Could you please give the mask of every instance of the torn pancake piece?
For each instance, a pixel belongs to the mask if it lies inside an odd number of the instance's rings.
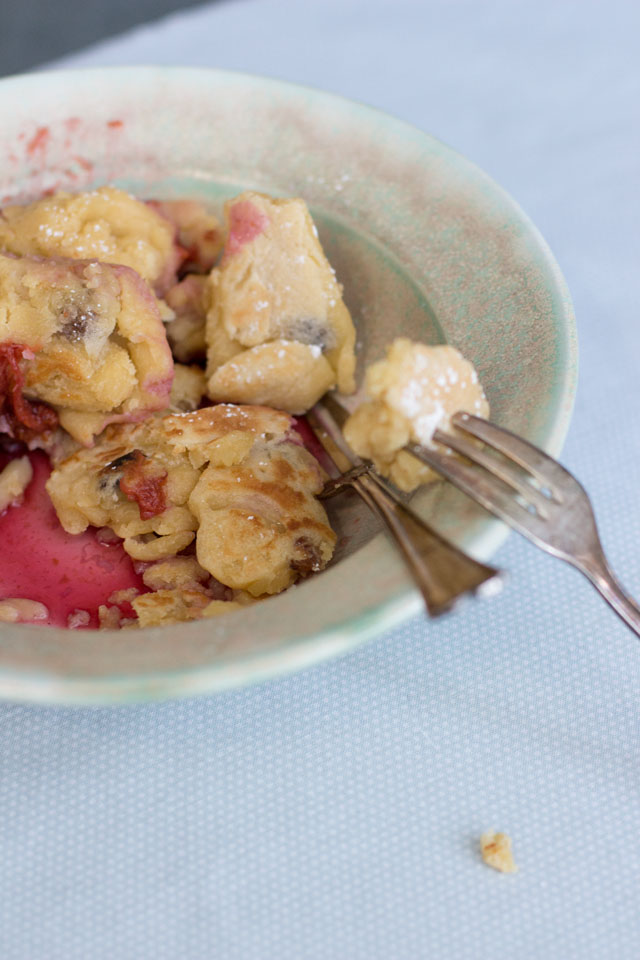
[[[142,423],[110,426],[91,449],[83,449],[56,466],[46,486],[61,523],[67,532],[80,533],[89,525],[108,527],[124,540],[124,548],[136,561],[153,562],[174,558],[195,540],[197,564],[219,584],[255,597],[280,592],[300,578],[324,568],[332,556],[336,538],[316,494],[321,491],[326,476],[313,456],[300,444],[288,415],[263,407],[222,404],[192,412],[150,416]],[[175,616],[188,620],[200,601],[175,607]],[[172,582],[159,579],[157,589],[174,589]],[[198,583],[177,584],[176,588],[199,590]],[[159,606],[173,610],[173,594]]]
[[[242,352],[214,371],[209,380],[208,392],[231,402],[246,402],[258,404],[271,404],[278,409],[293,411],[307,411],[311,398],[314,402],[335,384],[335,374],[318,346],[301,343],[297,341],[275,340]]]
[[[227,235],[221,263],[211,272],[211,305],[207,317],[209,396],[216,401],[232,399],[227,390],[232,389],[234,398],[245,403],[256,398],[250,380],[247,394],[243,394],[242,382],[245,369],[258,370],[266,344],[278,343],[277,363],[263,364],[260,379],[260,401],[275,406],[282,403],[282,377],[297,377],[301,346],[306,348],[305,365],[311,375],[286,399],[285,410],[299,415],[309,409],[329,387],[336,385],[341,392],[350,393],[354,390],[355,332],[352,319],[342,297],[342,290],[317,238],[317,232],[304,201],[297,199],[275,199],[259,193],[247,192],[225,204]],[[230,366],[229,362],[243,364],[242,372]],[[286,368],[291,353],[291,371]]]
[[[83,260],[97,259],[103,262],[124,265],[136,271],[161,297],[176,281],[176,271],[185,254],[176,243],[176,226],[146,203],[115,187],[104,186],[92,191],[75,194],[59,192],[26,205],[6,205],[0,213],[0,249],[22,256],[61,257]]]
[[[4,432],[13,433],[16,419],[37,433],[52,429],[58,421],[78,441],[87,445],[110,422],[138,420],[149,412],[167,408],[173,373],[173,363],[157,303],[147,284],[131,268],[92,261],[19,257],[0,253],[0,397],[6,409],[10,399],[10,417],[2,426]],[[48,419],[44,416],[42,408],[51,412]]]

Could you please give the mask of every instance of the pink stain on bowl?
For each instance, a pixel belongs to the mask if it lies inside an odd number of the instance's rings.
[[[42,126],[37,129],[35,133],[26,145],[26,152],[31,158],[37,154],[45,154],[51,135],[48,126]]]

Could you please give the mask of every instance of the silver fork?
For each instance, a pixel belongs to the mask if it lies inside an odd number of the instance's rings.
[[[336,406],[337,423],[328,407],[321,403],[306,414],[307,423],[324,449],[334,470],[334,476],[326,483],[320,497],[330,498],[349,488],[355,491],[385,526],[389,535],[399,549],[425,601],[428,613],[434,617],[450,610],[464,594],[490,595],[498,591],[501,584],[500,571],[469,556],[437,533],[402,500],[395,491],[366,464],[352,454],[342,439],[341,428],[346,413]]]
[[[611,571],[602,548],[591,503],[583,487],[566,469],[542,451],[513,433],[490,422],[467,413],[459,412],[450,421],[457,430],[455,435],[436,430],[433,436],[434,441],[462,455],[467,460],[461,460],[444,451],[409,443],[405,449],[446,478],[475,501],[547,552],[570,563],[584,574],[621,618],[640,636],[640,608],[626,592]],[[480,447],[476,441],[482,441],[487,447]]]

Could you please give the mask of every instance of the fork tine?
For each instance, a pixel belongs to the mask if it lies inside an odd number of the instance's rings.
[[[475,466],[471,466],[450,455],[445,454],[430,448],[409,444],[405,449],[439,473],[487,510],[500,518],[528,537],[541,544],[545,543],[547,528],[546,522],[540,517],[531,513],[515,500],[511,488],[500,479]]]
[[[541,450],[510,431],[481,418],[459,411],[451,419],[453,425],[489,445],[528,471],[544,486],[548,487],[557,503],[563,500],[561,490],[556,489],[556,483],[561,485],[572,476],[559,464]]]
[[[443,444],[462,455],[474,463],[485,468],[488,472],[497,477],[528,501],[545,520],[549,514],[550,500],[531,484],[519,469],[507,461],[500,460],[485,449],[478,446],[461,434],[448,434],[436,429],[433,438],[436,442]]]

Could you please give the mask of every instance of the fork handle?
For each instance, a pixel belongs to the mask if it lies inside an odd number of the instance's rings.
[[[432,617],[448,611],[460,596],[468,592],[476,592],[486,581],[493,581],[493,586],[500,586],[499,571],[470,557],[436,533],[416,514],[390,495],[374,478],[372,474],[364,473],[349,480],[349,484],[381,519],[390,535],[401,551],[425,600],[428,612]]]
[[[640,608],[622,586],[610,568],[603,551],[598,551],[580,563],[579,568],[595,587],[614,610],[636,634],[640,636]]]

